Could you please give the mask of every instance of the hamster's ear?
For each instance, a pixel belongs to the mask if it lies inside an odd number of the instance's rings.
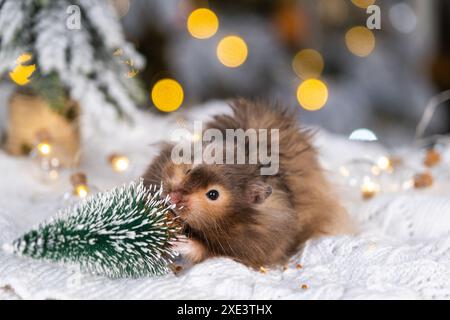
[[[259,204],[264,202],[272,193],[272,187],[269,185],[261,181],[256,181],[258,182],[254,182],[250,183],[248,189],[246,193],[246,197],[247,201],[251,204]]]

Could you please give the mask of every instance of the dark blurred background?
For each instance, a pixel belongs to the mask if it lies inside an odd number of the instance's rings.
[[[348,134],[355,128],[364,127],[371,128],[389,144],[400,142],[413,137],[415,128],[427,103],[436,93],[450,88],[450,48],[449,33],[450,3],[446,0],[376,0],[242,0],[238,1],[216,0],[206,1],[187,0],[112,0],[120,12],[127,36],[147,58],[147,66],[142,75],[147,87],[151,87],[161,77],[172,77],[178,80],[185,90],[186,106],[213,99],[229,98],[234,96],[261,97],[279,101],[289,106],[301,108],[296,93],[297,88],[304,79],[294,72],[292,65],[295,54],[304,49],[313,49],[323,57],[324,67],[319,77],[327,86],[329,95],[326,105],[318,111],[301,111],[301,117],[305,122],[318,125],[337,133]],[[381,15],[381,30],[370,30],[376,41],[372,51],[362,57],[352,53],[346,42],[346,32],[356,26],[365,26],[369,15],[364,8],[373,3],[379,6]],[[248,45],[248,57],[244,64],[236,68],[227,68],[218,61],[215,52],[219,40],[230,34],[239,35]],[[193,37],[186,28],[186,22],[191,12],[202,7],[211,9],[219,18],[219,30],[211,38],[200,40]],[[442,133],[450,131],[448,106],[439,108],[428,133]],[[357,46],[369,45],[362,35],[356,35]]]

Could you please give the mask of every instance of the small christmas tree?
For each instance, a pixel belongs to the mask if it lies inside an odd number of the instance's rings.
[[[177,237],[178,227],[169,217],[172,206],[168,204],[168,197],[162,198],[162,187],[158,190],[156,186],[148,188],[140,181],[93,196],[87,199],[78,206],[68,210],[55,218],[24,235],[5,248],[20,255],[45,260],[79,265],[82,271],[86,271],[113,278],[161,275],[168,272],[168,266],[173,256],[171,249],[171,243]]]
[[[83,112],[93,112],[99,114],[110,113],[110,109],[103,106],[112,106],[122,115],[131,115],[135,105],[145,99],[141,87],[134,77],[139,69],[143,67],[144,60],[125,39],[117,15],[109,1],[99,0],[0,0],[0,76],[10,71],[25,53],[33,58],[25,63],[37,66],[36,70],[26,87],[45,98],[54,110],[62,109],[66,98],[70,98],[79,102],[84,108]]]

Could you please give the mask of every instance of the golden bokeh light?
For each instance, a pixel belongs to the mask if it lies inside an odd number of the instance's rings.
[[[220,62],[224,65],[231,68],[235,68],[240,66],[246,61],[248,54],[248,50],[247,45],[243,39],[237,36],[227,36],[220,41],[217,47],[217,56]]]
[[[311,49],[306,49],[298,52],[295,56],[292,62],[292,67],[294,71],[299,77],[303,79],[318,78],[322,73],[324,66],[324,61],[322,55],[318,51]]]
[[[297,90],[297,97],[298,101],[303,108],[310,111],[315,111],[319,110],[324,107],[327,102],[328,98],[328,89],[325,83],[319,80],[315,79],[310,79],[305,81],[300,84]]]
[[[171,112],[176,110],[180,107],[183,102],[184,98],[184,94],[182,86],[175,80],[167,78],[158,81],[154,86],[151,93],[151,97],[154,104],[160,111],[167,112]]]
[[[345,39],[348,50],[355,55],[361,57],[366,57],[370,55],[373,51],[375,47],[376,42],[375,37],[372,31],[365,27],[358,26],[352,28],[348,30],[345,36]]]
[[[187,22],[187,28],[189,32],[194,38],[201,39],[206,39],[212,37],[217,32],[219,25],[219,21],[215,13],[208,9],[204,8],[200,8],[193,11],[189,16]]]
[[[375,3],[375,0],[351,0],[354,5],[360,8],[366,9],[366,8]]]

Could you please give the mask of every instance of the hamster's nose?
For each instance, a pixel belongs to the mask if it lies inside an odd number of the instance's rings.
[[[181,201],[183,197],[183,195],[181,191],[173,191],[169,193],[170,201],[174,204],[179,204]]]

